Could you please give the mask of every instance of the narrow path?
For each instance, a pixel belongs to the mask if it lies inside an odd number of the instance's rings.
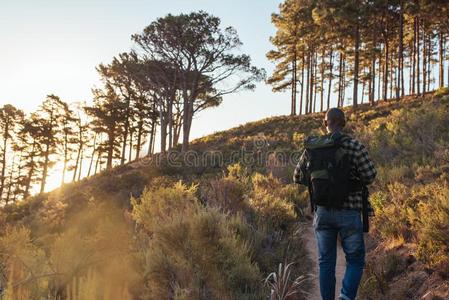
[[[311,295],[309,300],[321,300],[319,289],[318,274],[318,255],[316,241],[313,228],[311,222],[306,224],[305,237],[306,243],[306,247],[312,261],[313,265],[312,273],[314,277],[313,282],[314,286],[311,290]],[[341,282],[344,275],[346,263],[344,253],[342,249],[339,241],[338,240],[337,251],[336,276],[336,291],[335,295],[338,297],[341,287]]]

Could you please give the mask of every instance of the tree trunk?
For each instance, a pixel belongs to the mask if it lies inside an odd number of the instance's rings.
[[[383,66],[382,55],[379,55],[378,72],[378,85],[377,90],[378,94],[377,96],[378,102],[381,98],[381,92],[382,94],[381,86],[383,75],[382,77]],[[382,52],[382,47],[381,50]]]
[[[97,170],[98,166],[101,162],[102,156],[102,149],[100,148],[97,155],[97,159],[96,161],[94,170],[94,174],[97,174]],[[101,166],[100,167],[101,169]]]
[[[140,156],[140,153],[142,145],[143,127],[143,120],[140,120],[138,123],[138,127],[137,142],[136,149],[135,160],[138,160]]]
[[[337,106],[340,107],[341,100],[342,96],[342,75],[343,57],[342,53],[340,50],[339,63],[339,76],[338,89]]]
[[[63,166],[61,182],[61,186],[64,185],[65,179],[65,175],[67,167],[68,159],[68,138],[66,133],[64,136],[64,153]]]
[[[390,97],[388,98],[392,99],[393,98],[393,94],[394,86],[395,81],[393,75],[394,77],[394,69],[392,56],[394,55],[390,55],[390,66],[389,75],[390,93]]]
[[[416,48],[417,60],[416,64],[417,70],[417,85],[416,83],[417,89],[417,93],[418,95],[422,94],[420,92],[420,22],[419,18],[417,18],[416,27],[417,25],[416,31],[417,35],[416,42]]]
[[[161,153],[165,153],[167,149],[166,150],[167,132],[167,126],[166,115],[165,113],[161,113],[160,122],[160,128],[161,138],[160,136],[161,142]]]
[[[153,149],[154,149],[153,145],[155,144],[155,136],[156,120],[153,119],[151,122],[150,134],[149,145],[147,155],[149,155],[153,154]]]
[[[414,23],[413,21],[414,26],[413,37],[413,51],[412,58],[413,56],[412,67],[412,77],[411,94],[415,94],[416,90],[416,56],[417,32],[417,17],[414,17]]]
[[[1,176],[0,183],[0,199],[2,198],[4,189],[6,170],[6,157],[7,147],[9,132],[9,120],[5,120],[5,126],[3,136],[3,143],[2,162]]]
[[[427,81],[427,49],[426,36],[424,31],[422,35],[423,37],[423,73],[422,92],[425,93],[426,93]]]
[[[324,49],[321,58],[320,73],[321,78],[319,79],[321,80],[320,87],[320,112],[322,112],[324,108],[324,80],[325,62],[325,52]]]
[[[396,98],[399,99],[401,95],[404,96],[404,89],[403,68],[403,63],[404,57],[403,42],[404,36],[403,38],[404,24],[403,4],[403,0],[401,0],[400,3],[400,18],[399,39],[398,61],[398,63],[397,89],[396,90]]]
[[[182,123],[181,120],[178,115],[176,119],[174,131],[174,146],[177,146],[179,142],[179,138],[181,134]]]
[[[78,170],[79,158],[80,160],[81,145],[78,150],[76,160],[73,174],[72,181],[75,181],[77,174]],[[64,183],[64,179],[63,178],[61,185]],[[65,169],[65,166],[64,167]]]
[[[130,137],[129,148],[128,161],[131,162],[132,160],[133,143],[134,130],[131,130],[129,135]]]
[[[317,52],[315,52],[313,64],[313,101],[313,108],[312,112],[316,112],[316,104],[317,90],[316,92],[317,84],[316,76],[317,74],[317,60],[318,62],[317,56]]]
[[[413,76],[412,75],[414,66],[413,65],[413,58],[412,56],[414,55],[410,55],[409,62],[409,77],[408,75],[409,79],[409,94],[413,94],[412,91],[412,80]]]
[[[304,83],[304,72],[305,60],[304,53],[302,53],[302,58],[301,75],[301,81],[300,96],[299,115],[302,115],[303,107],[303,101]]]
[[[344,106],[344,102],[346,89],[346,56],[343,57],[342,74],[342,96],[341,100],[340,107],[343,107]]]
[[[375,94],[376,78],[376,57],[374,53],[373,52],[372,59],[370,82],[370,93],[369,100],[371,105],[374,105]]]
[[[183,123],[183,137],[182,152],[184,152],[185,153],[188,149],[189,143],[189,139],[191,127],[191,125],[193,117],[193,100],[189,100],[191,101],[188,101],[187,110],[187,114],[184,110],[185,116]]]
[[[173,100],[175,96],[174,93],[170,96],[170,98],[167,107],[168,128],[168,150],[171,150],[173,146]]]
[[[83,155],[84,151],[82,149],[81,153],[79,165],[78,177],[77,180],[80,181],[82,173],[83,159]]]
[[[297,69],[296,65],[297,55],[295,50],[292,62],[292,79],[291,86],[292,84],[291,91],[291,115],[296,115],[296,99],[297,91],[296,93],[297,87],[297,78],[296,80],[297,73]]]
[[[360,34],[359,26],[360,25],[356,24],[355,31],[355,37],[354,58],[354,68],[353,99],[353,104],[354,108],[356,108],[358,104],[358,93],[359,73],[359,54]]]
[[[43,193],[45,190],[46,180],[48,171],[49,157],[50,145],[48,141],[45,145],[44,159],[43,168],[43,172],[42,176],[41,181],[40,193]]]
[[[95,133],[94,137],[93,148],[91,156],[90,164],[89,165],[88,172],[87,176],[90,176],[91,172],[91,170],[93,163],[96,150],[96,145],[97,133]]]
[[[385,41],[385,55],[384,74],[383,73],[384,77],[383,87],[384,91],[383,96],[383,100],[386,101],[388,96],[388,75],[389,63],[388,65],[389,59],[389,43],[387,39]]]
[[[33,141],[30,160],[30,168],[28,171],[28,175],[26,181],[25,191],[24,194],[24,198],[27,198],[30,194],[30,189],[32,180],[34,173],[34,167],[35,165],[34,160],[36,153],[35,155],[35,150],[37,145],[36,141]]]
[[[120,165],[124,165],[126,157],[127,138],[129,133],[130,121],[130,97],[127,97],[126,101],[126,112],[124,128],[123,135],[123,143],[122,147],[121,160]]]
[[[432,81],[432,76],[431,72],[432,68],[432,39],[429,35],[428,42],[428,52],[427,65],[428,63],[427,70],[427,91],[430,91],[430,85]]]
[[[364,103],[364,99],[365,89],[366,83],[364,79],[362,82],[362,88],[361,99],[360,103],[362,104]]]
[[[305,114],[308,114],[309,110],[309,97],[310,79],[310,67],[311,63],[310,58],[310,52],[308,53],[307,64],[307,73],[306,90],[306,97],[305,110]]]
[[[108,170],[112,168],[113,157],[114,151],[115,133],[115,129],[113,129],[113,131],[108,132],[108,141],[107,156],[107,160],[106,169]]]
[[[330,108],[330,100],[332,91],[331,90],[332,86],[333,72],[333,51],[331,48],[330,52],[330,56],[329,61],[330,61],[329,70],[329,83],[328,87],[327,104],[327,110],[331,109]]]
[[[11,166],[11,170],[9,176],[8,184],[8,188],[7,193],[5,199],[5,204],[7,205],[9,202],[11,195],[12,188],[13,184],[13,176],[15,164],[15,157],[14,155],[12,161]]]
[[[369,72],[368,89],[368,101],[370,104],[370,105],[374,104],[372,102],[372,88],[373,84],[372,69],[372,65],[370,65],[369,68]]]

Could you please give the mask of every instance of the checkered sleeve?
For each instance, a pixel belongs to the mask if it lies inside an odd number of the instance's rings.
[[[366,185],[367,185],[371,184],[374,180],[377,174],[377,172],[373,163],[369,157],[368,152],[364,145],[360,143],[358,143],[358,151],[356,151],[355,156],[356,166],[357,172],[360,177],[361,181]]]

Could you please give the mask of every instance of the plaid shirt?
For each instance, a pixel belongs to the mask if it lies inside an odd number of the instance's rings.
[[[342,139],[342,147],[349,155],[351,163],[350,179],[355,180],[360,180],[363,184],[368,185],[372,183],[376,177],[377,173],[373,163],[370,159],[367,151],[364,145],[359,141],[353,138]],[[304,151],[297,166],[296,167],[294,172],[293,181],[296,183],[307,185],[305,176],[307,157],[307,152]],[[350,192],[347,200],[343,204],[343,208],[348,209],[362,209],[362,191]],[[373,214],[373,210],[370,204],[368,202],[368,210],[371,216]]]

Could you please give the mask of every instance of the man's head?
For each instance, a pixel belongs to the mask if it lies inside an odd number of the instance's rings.
[[[337,108],[332,108],[327,111],[324,121],[324,125],[326,126],[328,133],[332,133],[341,130],[345,125],[346,124],[344,112],[341,109]]]

